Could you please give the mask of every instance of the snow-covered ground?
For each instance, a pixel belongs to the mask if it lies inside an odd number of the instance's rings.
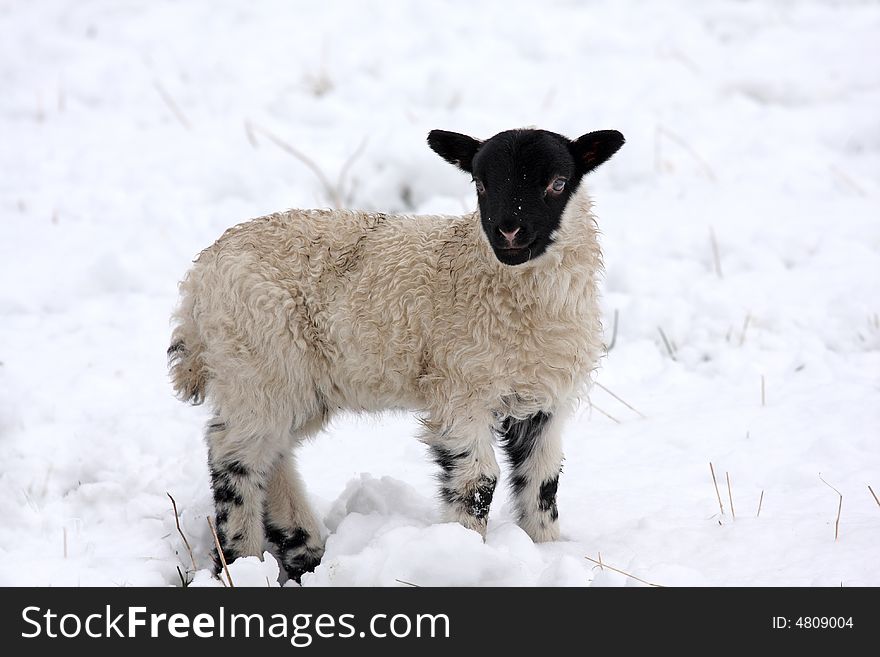
[[[329,533],[325,561],[304,585],[641,585],[584,558],[598,559],[649,581],[666,585],[880,585],[880,508],[866,486],[880,492],[880,13],[876,2],[401,2],[0,2],[0,585],[179,585],[177,566],[192,571],[165,491],[174,495],[199,568],[208,568],[210,495],[201,427],[207,412],[173,400],[164,362],[177,283],[195,254],[233,223],[274,210],[328,205],[332,200],[313,171],[278,145],[290,144],[314,161],[348,205],[387,211],[460,212],[475,205],[469,180],[428,150],[424,137],[434,127],[485,136],[531,123],[572,136],[599,128],[618,128],[629,139],[622,151],[588,180],[595,196],[607,266],[603,304],[609,343],[617,312],[616,338],[597,380],[646,416],[642,418],[598,387],[565,432],[566,463],[559,496],[563,541],[535,546],[513,523],[505,492],[495,496],[486,543],[459,526],[438,523],[432,467],[409,415],[346,418],[302,451],[300,460],[314,503]],[[239,584],[274,581],[277,565],[252,559],[232,566]],[[709,462],[713,462],[725,511],[720,515]],[[844,495],[836,542],[837,495],[818,473]],[[186,577],[215,585],[205,569]]]

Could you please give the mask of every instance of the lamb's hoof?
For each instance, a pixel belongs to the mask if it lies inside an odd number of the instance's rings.
[[[215,578],[224,579],[221,576],[224,571],[224,566],[216,548],[211,551],[212,563],[212,571]],[[224,548],[223,556],[227,565],[232,563],[239,555],[231,548]]]
[[[538,520],[530,522],[521,522],[520,526],[530,537],[536,543],[552,542],[560,540],[560,532],[559,523],[554,520],[550,521],[546,520]]]
[[[281,528],[267,521],[265,527],[267,540],[274,549],[274,553],[285,570],[288,578],[299,583],[303,574],[313,571],[319,564],[324,552],[324,548],[319,539],[317,532],[309,531],[302,527],[286,528]]]
[[[301,583],[301,579],[304,574],[314,571],[321,561],[324,552],[323,548],[307,548],[296,554],[284,559],[284,567],[288,577],[298,583]]]

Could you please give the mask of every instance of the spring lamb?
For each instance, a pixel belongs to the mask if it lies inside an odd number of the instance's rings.
[[[603,348],[596,285],[602,265],[591,202],[581,178],[613,155],[625,141],[617,130],[593,131],[573,141],[550,131],[523,129],[502,132],[485,141],[452,132],[433,130],[427,140],[433,151],[474,177],[479,209],[461,216],[401,216],[341,210],[292,210],[255,219],[229,229],[199,256],[180,286],[181,298],[169,353],[172,382],[179,396],[194,403],[209,402],[214,414],[206,433],[218,535],[226,559],[260,554],[267,539],[292,579],[318,565],[323,552],[319,523],[308,506],[303,484],[294,466],[293,447],[321,430],[336,412],[404,408],[419,412],[423,439],[440,468],[440,490],[444,517],[484,534],[499,470],[493,447],[495,437],[510,460],[512,494],[520,525],[536,542],[558,539],[557,486],[562,460],[561,431],[566,416],[589,381]]]

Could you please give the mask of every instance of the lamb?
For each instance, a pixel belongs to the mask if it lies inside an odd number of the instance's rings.
[[[535,542],[558,539],[557,485],[562,463],[561,432],[567,415],[588,384],[603,349],[596,287],[602,264],[590,199],[581,178],[615,154],[625,139],[615,130],[592,131],[573,141],[542,129],[504,131],[484,141],[450,131],[430,131],[427,144],[439,155],[473,177],[479,208],[462,216],[400,216],[344,210],[292,210],[258,218],[231,228],[201,254],[180,285],[181,297],[168,356],[173,386],[180,397],[193,403],[210,402],[214,413],[206,432],[218,537],[226,559],[261,554],[267,539],[289,576],[296,580],[319,564],[323,550],[319,523],[308,506],[303,484],[294,466],[293,447],[319,432],[336,412],[406,408],[420,413],[421,437],[438,466],[443,517],[484,534],[499,471],[492,443],[497,438],[510,463],[512,496],[520,525]]]

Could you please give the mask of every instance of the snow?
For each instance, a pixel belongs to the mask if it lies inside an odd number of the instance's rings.
[[[228,579],[225,570],[219,578],[214,577],[212,571],[204,569],[182,576],[187,578],[188,586],[199,587],[212,587],[217,588],[227,586],[230,579],[235,587],[251,587],[276,588],[280,586],[279,582],[280,566],[271,553],[265,551],[260,558],[254,556],[237,558],[233,563],[227,565]]]
[[[426,132],[437,127],[483,136],[533,123],[575,137],[592,129],[620,128],[629,143],[591,178],[607,267],[602,298],[609,343],[615,311],[619,318],[614,346],[599,370],[598,381],[644,414],[644,419],[597,387],[565,431],[566,464],[559,491],[562,540],[535,546],[514,523],[505,490],[493,502],[487,539],[439,520],[432,467],[409,414],[341,418],[298,456],[313,502],[327,532],[326,558],[302,585],[644,585],[584,558],[588,557],[660,585],[880,586],[876,555],[880,510],[867,488],[880,492],[880,221],[880,132],[875,113],[880,101],[880,5],[867,2],[558,2],[545,4],[407,2],[108,2],[0,2],[0,386],[0,585],[179,585],[178,566],[197,584],[220,585],[208,576],[211,502],[201,429],[207,412],[173,400],[164,361],[177,285],[193,256],[231,224],[281,208],[325,206],[331,201],[314,173],[266,136],[274,135],[315,161],[333,185],[344,170],[342,196],[351,206],[387,211],[460,212],[475,205],[469,181],[425,147]],[[277,563],[252,557],[231,565],[236,584],[276,583]],[[173,494],[200,569],[193,573],[166,492]],[[834,539],[838,499],[818,473],[843,494],[839,540]],[[725,511],[721,516],[708,462],[713,462]]]

